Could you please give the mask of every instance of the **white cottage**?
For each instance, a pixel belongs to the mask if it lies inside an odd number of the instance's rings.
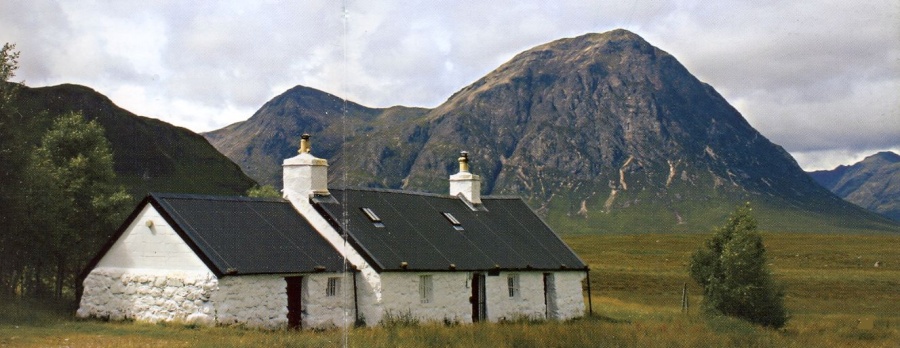
[[[327,184],[327,161],[309,154],[309,136],[304,134],[299,155],[284,161],[284,200],[168,194],[151,194],[142,202],[87,268],[78,316],[149,321],[171,321],[270,328],[326,328],[357,324],[374,325],[391,316],[411,317],[423,321],[474,322],[521,318],[566,319],[581,316],[585,310],[581,286],[588,267],[519,197],[480,196],[480,177],[469,172],[467,153],[460,156],[460,172],[450,177],[450,195],[441,195],[377,189],[328,189]]]

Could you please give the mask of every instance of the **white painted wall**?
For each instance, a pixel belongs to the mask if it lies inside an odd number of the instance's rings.
[[[180,270],[202,272],[210,272],[207,267],[185,242],[151,205],[147,204],[131,224],[99,262],[96,267],[101,268],[148,269]],[[147,226],[147,221],[152,221],[152,227]]]
[[[586,275],[584,271],[571,271],[567,272],[555,272],[554,275],[556,285],[557,299],[557,311],[555,319],[566,320],[583,316],[585,312],[585,306],[584,297],[582,289],[582,281]]]
[[[349,272],[342,274],[323,274],[304,275],[302,289],[302,304],[304,311],[302,326],[306,328],[326,328],[345,327],[354,325],[353,280],[353,274]],[[339,292],[333,296],[327,296],[326,291],[328,278],[336,277],[340,279]]]
[[[386,272],[381,275],[383,293],[382,297],[383,301],[382,307],[385,313],[389,312],[393,315],[409,314],[420,321],[439,321],[448,320],[463,323],[472,323],[472,306],[469,300],[472,293],[471,284],[471,273],[463,272]],[[499,276],[485,276],[485,287],[487,307],[487,320],[494,322],[504,320],[515,320],[521,318],[546,319],[547,308],[545,304],[543,272],[501,272]],[[585,308],[583,299],[581,281],[584,277],[584,272],[555,272],[553,281],[556,289],[557,308],[550,318],[565,320],[582,316]],[[432,274],[433,288],[433,303],[421,303],[419,288],[420,275]],[[519,297],[509,297],[508,277],[512,274],[519,274]]]
[[[512,320],[524,317],[535,319],[543,319],[545,315],[543,280],[543,272],[502,272],[497,276],[486,276],[486,286],[487,316],[489,321]],[[507,278],[512,274],[517,274],[519,278],[519,297],[509,297]]]
[[[225,277],[220,280],[218,288],[212,295],[211,300],[214,304],[216,323],[222,325],[239,325],[254,328],[276,329],[287,327],[287,305],[286,282],[282,276],[265,275],[253,276],[249,275]]]
[[[385,314],[389,313],[394,316],[409,314],[420,321],[440,321],[447,320],[453,322],[470,323],[472,314],[469,299],[471,292],[468,272],[436,272],[432,273],[404,272],[388,272],[381,275],[383,294],[383,309]],[[432,275],[433,302],[429,303],[422,303],[419,288],[420,275]]]

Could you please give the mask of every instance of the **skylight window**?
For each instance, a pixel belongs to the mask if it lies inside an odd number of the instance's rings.
[[[452,224],[453,228],[459,231],[465,230],[464,229],[461,225],[461,224],[452,214],[447,212],[443,212],[442,215]]]
[[[371,208],[363,207],[361,210],[373,224],[376,227],[382,228],[384,225],[382,221],[378,216]]]

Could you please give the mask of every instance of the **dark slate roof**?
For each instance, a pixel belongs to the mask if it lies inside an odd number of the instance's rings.
[[[338,272],[344,269],[343,257],[285,200],[238,197],[155,193],[149,195],[137,208],[110,243],[100,254],[97,261],[123,232],[146,204],[151,203],[217,276],[229,275],[306,273],[319,271]],[[96,262],[88,268],[92,269]]]
[[[314,206],[340,231],[346,232],[349,242],[362,252],[367,261],[380,271],[414,270],[419,271],[442,271],[453,270],[470,271],[586,269],[586,265],[520,198],[502,197],[482,197],[483,209],[474,210],[458,197],[389,190],[359,189],[330,189],[331,195],[329,199],[313,199]],[[362,211],[368,207],[380,220],[381,228]],[[450,213],[459,223],[460,231],[441,213]]]

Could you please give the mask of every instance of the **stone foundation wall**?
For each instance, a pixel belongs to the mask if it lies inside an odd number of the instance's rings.
[[[84,292],[76,316],[81,317],[95,317],[113,320],[122,320],[126,319],[153,322],[179,322],[211,325],[215,324],[215,311],[211,298],[217,288],[218,280],[214,275],[208,272],[165,272],[157,270],[130,270],[111,268],[97,268],[91,272],[84,281]]]

